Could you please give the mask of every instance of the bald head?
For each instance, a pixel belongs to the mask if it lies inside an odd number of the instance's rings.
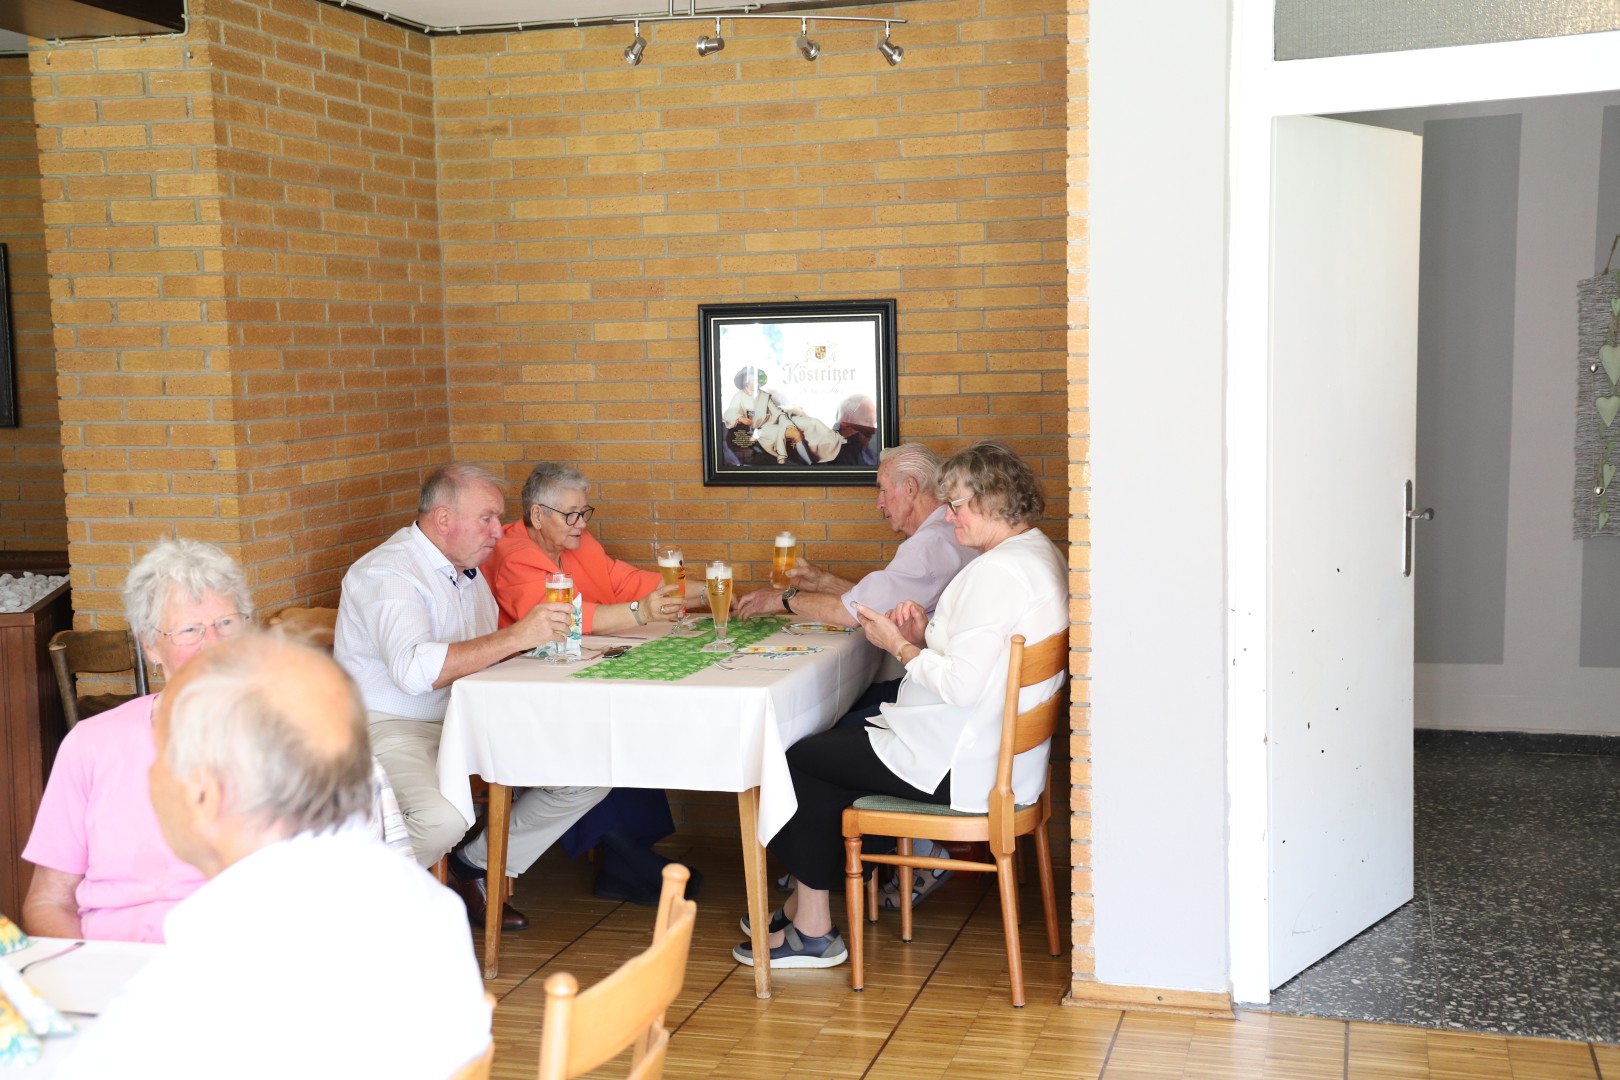
[[[307,646],[273,634],[252,634],[220,643],[184,666],[162,695],[153,725],[160,755],[153,772],[153,800],[168,837],[171,823],[159,791],[161,770],[175,785],[200,784],[218,791],[217,815],[268,841],[302,832],[333,829],[366,812],[372,800],[371,767],[363,704],[350,678],[328,656]],[[198,864],[171,839],[177,853]]]

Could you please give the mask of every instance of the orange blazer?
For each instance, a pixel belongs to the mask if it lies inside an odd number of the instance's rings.
[[[563,553],[560,567],[530,538],[522,521],[505,525],[502,538],[482,567],[499,607],[499,627],[511,625],[544,599],[546,578],[560,571],[571,575],[576,592],[582,597],[582,631],[592,633],[594,612],[598,604],[620,603],[644,597],[662,584],[660,573],[642,570],[608,555],[598,540],[588,532],[582,534],[580,548]]]

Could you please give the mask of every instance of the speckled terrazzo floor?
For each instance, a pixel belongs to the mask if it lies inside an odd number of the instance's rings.
[[[1271,1009],[1276,1012],[1523,1035],[1620,1042],[1620,755],[1529,753],[1490,746],[1488,739],[1421,738],[1416,752],[1415,899],[1272,993]]]

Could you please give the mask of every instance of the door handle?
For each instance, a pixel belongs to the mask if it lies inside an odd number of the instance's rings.
[[[1402,577],[1411,577],[1414,564],[1414,535],[1416,523],[1420,521],[1432,521],[1436,517],[1432,507],[1418,511],[1415,506],[1415,492],[1413,480],[1408,479],[1405,483],[1405,505],[1403,519],[1404,538],[1402,572]]]

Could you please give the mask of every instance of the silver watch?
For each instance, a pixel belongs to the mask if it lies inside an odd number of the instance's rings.
[[[637,625],[646,625],[642,613],[640,600],[634,600],[629,603],[629,610],[633,617]]]

